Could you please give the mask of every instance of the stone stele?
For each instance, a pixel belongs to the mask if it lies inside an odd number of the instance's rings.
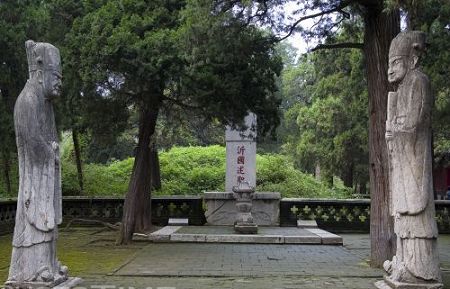
[[[255,113],[250,113],[244,118],[246,130],[244,132],[227,126],[226,133],[226,172],[225,191],[232,192],[234,186],[239,186],[239,182],[247,182],[250,186],[255,187],[256,185],[256,138],[257,130],[256,132],[257,119]]]
[[[432,96],[428,77],[420,70],[418,63],[425,49],[425,33],[418,31],[409,31],[398,34],[392,41],[389,52],[389,61],[388,80],[396,86],[396,92],[389,92],[386,128],[386,139],[389,152],[389,172],[391,204],[391,213],[394,218],[394,228],[397,238],[397,249],[392,261],[385,261],[383,266],[388,274],[383,280],[374,284],[379,288],[393,288],[412,289],[443,288],[441,277],[437,247],[438,232],[435,217],[432,176],[431,139],[431,120]]]
[[[17,99],[14,110],[14,121],[18,153],[20,182],[18,195],[12,254],[8,280],[5,284],[7,288],[49,288],[64,284],[76,285],[78,278],[68,278],[68,268],[59,262],[56,255],[57,226],[62,222],[62,206],[59,147],[52,102],[53,98],[58,97],[61,92],[61,67],[59,50],[51,44],[36,42],[29,40],[25,42],[29,71],[29,78],[25,86]]]

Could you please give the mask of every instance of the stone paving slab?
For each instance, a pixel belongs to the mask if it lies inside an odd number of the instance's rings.
[[[310,276],[378,278],[382,277],[382,271],[371,269],[359,256],[354,254],[344,247],[338,246],[297,245],[233,244],[188,243],[151,243],[139,251],[134,260],[115,272],[115,276],[156,276],[160,277],[175,276],[191,277],[195,276],[220,277],[248,277],[287,276],[293,275],[306,277]]]
[[[297,227],[306,228],[317,228],[318,226],[316,221],[314,220],[306,220],[298,219],[297,222]]]
[[[291,227],[264,227],[262,226],[258,228],[258,234],[239,234],[235,233],[233,227],[227,226],[194,226],[180,227],[168,226],[151,234],[148,240],[158,242],[175,242],[216,243],[238,243],[261,244],[327,244],[342,245],[342,237],[320,229],[301,228]]]
[[[152,241],[168,241],[170,240],[170,236],[182,227],[180,226],[165,226],[159,230],[154,232],[149,235],[149,240]]]
[[[330,244],[328,245],[335,244],[342,244],[343,240],[342,241],[342,237],[324,230],[316,228],[307,228],[305,230],[317,235],[321,238],[322,242],[322,244]]]
[[[263,244],[281,244],[285,243],[285,237],[281,235],[233,235],[206,235],[206,242],[211,243],[242,243]]]
[[[171,277],[137,277],[109,276],[101,277],[93,276],[86,279],[82,286],[86,288],[100,288],[100,286],[111,289],[118,288],[127,289],[131,287],[138,289],[222,289],[315,289],[319,288],[330,289],[375,289],[373,283],[378,280],[375,278],[354,278],[332,277],[308,277],[286,276],[256,277],[241,277],[237,278],[231,277],[179,277],[175,278]]]

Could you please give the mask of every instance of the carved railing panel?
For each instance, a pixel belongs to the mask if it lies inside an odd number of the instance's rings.
[[[0,235],[11,232],[13,229],[15,220],[16,208],[17,205],[15,200],[6,200],[4,201],[0,201]]]
[[[282,226],[296,226],[298,219],[309,220],[316,220],[319,227],[333,231],[337,231],[341,232],[346,231],[359,232],[357,231],[365,232],[369,230],[370,220],[370,200],[329,200],[307,199],[282,199],[280,206],[280,222]]]
[[[296,226],[298,219],[311,220],[316,220],[319,227],[336,232],[369,232],[370,226],[370,200],[366,199],[352,200],[307,199],[298,199],[284,198],[280,204],[280,224],[283,226]],[[436,219],[440,233],[450,233],[450,219],[449,215],[450,209],[450,201],[435,200],[436,208]]]
[[[202,197],[192,196],[170,196],[168,197],[158,197],[152,198],[152,222],[156,224],[162,225],[166,225],[169,218],[189,218],[189,225],[203,225],[206,221],[204,215],[203,205],[203,201]]]

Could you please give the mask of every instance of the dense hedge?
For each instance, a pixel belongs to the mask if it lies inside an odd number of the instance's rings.
[[[159,195],[197,195],[205,191],[224,191],[225,175],[225,148],[220,146],[211,146],[207,147],[175,147],[168,151],[159,153],[162,183],[162,190],[153,193]],[[281,192],[284,197],[321,197],[340,198],[349,197],[350,192],[338,182],[336,187],[330,189],[310,175],[296,170],[288,159],[283,156],[271,154],[269,155],[257,155],[257,191],[274,191]],[[125,195],[134,159],[130,158],[125,160],[112,162],[108,165],[102,165],[92,164],[84,166],[85,182],[85,192],[90,195]],[[77,184],[75,165],[66,162],[63,167],[63,188],[65,193],[76,192]]]
[[[162,190],[153,193],[159,195],[198,195],[205,191],[224,191],[225,175],[225,148],[220,146],[211,146],[207,147],[175,147],[168,151],[159,153],[162,182]],[[330,189],[324,184],[316,180],[313,176],[301,172],[295,169],[290,161],[286,157],[276,154],[257,155],[257,191],[274,191],[282,193],[282,197],[341,198],[350,197],[350,190],[337,181],[335,187]],[[93,195],[97,196],[108,195],[123,196],[126,192],[133,164],[133,157],[120,161],[114,161],[106,165],[94,164],[83,164],[84,174],[85,195]],[[63,163],[62,178],[63,194],[68,195],[79,195],[76,167],[69,152],[65,149],[62,156]]]

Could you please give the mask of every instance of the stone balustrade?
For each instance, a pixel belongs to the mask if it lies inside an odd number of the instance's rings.
[[[316,220],[319,227],[334,232],[369,232],[370,216],[370,200],[366,199],[337,200],[327,199],[299,199],[285,198],[280,200],[280,226],[296,226],[298,219],[311,220]],[[73,218],[94,219],[114,223],[120,221],[122,215],[124,199],[112,197],[63,197],[63,213],[65,223]],[[203,225],[206,221],[204,215],[203,198],[199,196],[170,196],[168,197],[153,197],[152,202],[152,220],[154,224],[166,225],[169,218],[188,218],[191,225]],[[10,233],[14,225],[16,206],[16,200],[0,200],[0,234]],[[436,219],[440,233],[450,233],[450,201],[436,200]]]
[[[112,197],[63,197],[63,218],[65,223],[73,219],[79,219],[98,220],[113,223],[120,222],[123,211],[124,198]],[[159,225],[167,225],[169,218],[188,218],[191,225],[201,225],[205,223],[202,198],[194,196],[169,196],[165,197],[152,197],[152,223]],[[16,199],[9,200],[0,200],[0,235],[11,232],[14,226],[16,206]]]

